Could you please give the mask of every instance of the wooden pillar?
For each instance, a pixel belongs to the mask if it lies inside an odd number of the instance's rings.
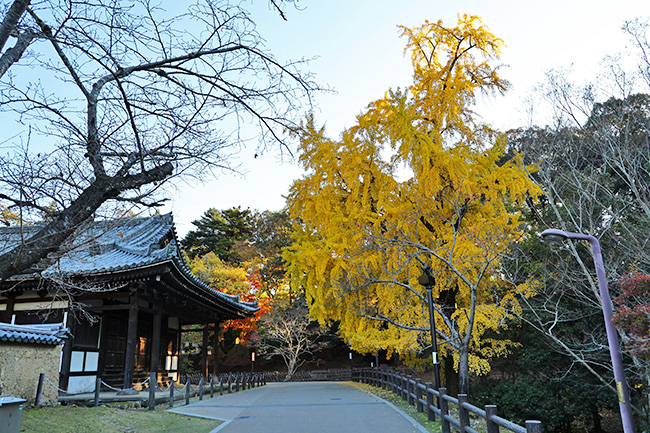
[[[214,327],[215,331],[214,333],[213,356],[213,376],[216,380],[219,374],[219,368],[218,364],[219,356],[219,348],[220,326],[220,322],[215,322]]]
[[[7,299],[6,305],[6,309],[3,315],[3,322],[8,323],[10,323],[14,312],[15,298],[15,296],[9,296]]]
[[[72,351],[73,341],[74,338],[69,338],[65,340],[65,342],[62,351],[61,365],[59,379],[59,388],[67,391],[69,385],[70,367]],[[66,326],[71,332],[74,336],[75,328],[75,322],[74,318],[72,314],[68,314],[67,317]]]
[[[207,349],[209,342],[209,324],[205,323],[203,328],[203,332],[201,358],[201,373],[203,377],[207,379],[208,375],[208,356]]]
[[[158,378],[159,365],[160,345],[162,330],[162,308],[158,305],[154,306],[153,326],[151,352],[151,356],[150,373],[154,373],[155,382],[151,383],[151,386],[155,386],[157,382]]]
[[[137,334],[138,314],[138,300],[137,291],[130,296],[130,305],[128,322],[128,326],[125,356],[124,367],[124,379],[123,388],[128,389],[132,387],[135,364],[135,355]]]

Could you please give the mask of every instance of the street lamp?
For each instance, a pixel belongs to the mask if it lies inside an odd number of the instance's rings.
[[[593,256],[601,298],[603,312],[611,359],[614,372],[616,387],[623,427],[625,433],[635,433],[635,427],[622,360],[617,333],[615,328],[612,324],[613,309],[611,299],[609,294],[599,241],[593,236],[554,229],[547,229],[540,234],[548,241],[555,242],[563,241],[568,239],[575,240],[584,240],[590,242],[592,249]]]
[[[256,356],[254,350],[251,354],[251,373],[254,372],[254,368],[255,356]]]
[[[351,379],[352,381],[353,371],[353,358],[351,350],[349,353],[350,367],[350,371]]]
[[[419,277],[418,282],[426,288],[428,298],[429,314],[430,330],[432,338],[432,359],[434,367],[436,389],[439,390],[441,386],[440,375],[440,369],[438,357],[437,342],[434,311],[433,306],[432,288],[435,283],[435,279],[431,273],[431,269],[428,265],[423,268],[423,274]]]

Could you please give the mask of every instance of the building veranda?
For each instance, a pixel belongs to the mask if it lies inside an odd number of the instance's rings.
[[[257,303],[241,302],[239,297],[214,290],[192,275],[181,253],[171,213],[143,218],[128,218],[90,222],[76,232],[73,239],[64,246],[64,253],[45,268],[0,282],[0,320],[9,324],[63,323],[72,334],[63,347],[59,370],[58,388],[74,393],[94,391],[97,377],[113,387],[128,389],[146,380],[152,371],[160,384],[179,380],[181,330],[184,325],[202,325],[203,337],[201,369],[206,376],[210,363],[215,373],[218,367],[216,349],[209,355],[207,346],[217,347],[219,323],[226,320],[250,317],[258,310]],[[38,229],[38,225],[0,228],[0,251],[5,251],[17,245]],[[209,341],[210,332],[214,330],[214,341]]]

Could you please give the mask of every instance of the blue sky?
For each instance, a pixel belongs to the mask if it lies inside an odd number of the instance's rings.
[[[435,21],[441,18],[447,26],[455,24],[458,13],[479,15],[494,34],[504,40],[507,45],[501,58],[505,66],[503,74],[512,84],[512,89],[506,96],[483,101],[478,109],[486,121],[504,129],[525,124],[522,99],[544,78],[544,72],[550,68],[572,66],[576,79],[592,78],[603,56],[625,50],[626,40],[620,28],[625,19],[650,18],[650,4],[647,0],[589,1],[564,0],[530,1],[513,0],[473,1],[404,0],[400,2],[381,0],[300,0],[302,10],[288,9],[286,23],[269,10],[267,0],[253,0],[252,9],[259,33],[266,39],[268,48],[281,60],[317,57],[309,66],[319,83],[331,87],[336,93],[315,95],[318,123],[325,123],[330,136],[337,137],[344,127],[353,125],[355,118],[368,103],[382,96],[388,88],[403,87],[409,84],[411,76],[409,60],[403,54],[404,41],[399,37],[398,25],[417,26],[426,20]],[[263,211],[281,209],[292,181],[302,175],[302,170],[288,160],[280,161],[277,154],[269,151],[254,159],[255,148],[241,150],[238,161],[244,176],[227,173],[202,185],[184,185],[169,195],[172,201],[164,211],[173,211],[181,237],[192,228],[191,221],[197,219],[210,207],[221,209],[237,206]]]

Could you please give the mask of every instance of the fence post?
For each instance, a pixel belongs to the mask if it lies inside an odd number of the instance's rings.
[[[449,413],[448,406],[448,402],[446,399],[447,392],[446,388],[440,388],[439,391],[440,398],[439,399],[440,403],[440,407],[441,415],[440,413],[442,428],[442,433],[450,433],[450,422],[446,418]]]
[[[398,384],[397,375],[395,372],[391,372],[391,377],[392,391],[399,396],[399,391]]]
[[[467,402],[468,402],[468,398],[467,394],[458,394],[458,403],[459,419],[461,426],[461,431],[465,431],[465,427],[469,426],[469,413],[467,409],[462,405]]]
[[[210,382],[210,398],[212,399],[214,396],[214,376],[212,376]]]
[[[94,407],[98,407],[99,403],[99,396],[101,388],[101,378],[98,376],[96,379],[96,383],[94,401]]]
[[[406,388],[409,396],[409,406],[413,406],[414,402],[413,401],[413,376],[409,374],[406,379],[407,380],[407,384]]]
[[[499,426],[493,422],[492,417],[497,415],[497,405],[486,405],[485,407],[486,417],[487,433],[499,433]]]
[[[199,400],[202,401],[203,399],[204,384],[204,380],[202,377],[199,382]]]
[[[235,378],[235,391],[238,392],[239,392],[239,383],[240,379],[239,376],[239,372],[237,372]]]
[[[175,384],[174,380],[172,380],[169,389],[169,406],[170,408],[173,407],[174,403],[174,390]]]
[[[156,374],[155,372],[150,372],[149,381],[149,405],[148,409],[152,412],[155,408],[155,398],[156,376],[155,378]]]
[[[188,378],[186,382],[186,396],[185,394],[186,405],[189,405],[190,395],[190,379]]]
[[[37,390],[35,402],[35,407],[38,408],[40,407],[40,402],[42,393],[45,374],[44,373],[40,373],[37,388]]]
[[[542,433],[542,425],[540,421],[532,420],[528,420],[525,422],[527,433]]]
[[[427,417],[428,421],[435,421],[435,413],[433,409],[434,402],[433,395],[434,397],[433,390],[433,386],[432,382],[425,382],[426,390],[427,412]],[[488,433],[494,433],[489,431],[488,431]]]
[[[228,393],[232,393],[232,373],[229,373],[228,378]]]
[[[422,395],[421,383],[421,379],[416,379],[415,387],[416,401],[417,412],[422,414],[423,410]]]
[[[407,401],[407,389],[406,376],[401,373],[399,374],[400,394],[400,395],[403,401]]]

